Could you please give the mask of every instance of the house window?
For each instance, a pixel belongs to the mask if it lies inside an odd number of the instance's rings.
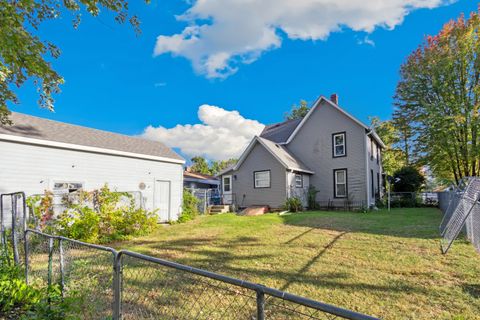
[[[348,189],[347,184],[347,169],[337,169],[335,170],[334,171],[334,197],[337,198],[346,198],[347,196]]]
[[[378,197],[380,197],[380,185],[381,187],[380,182],[380,174],[381,173],[377,172],[377,189]]]
[[[231,190],[231,176],[227,176],[223,178],[223,192],[230,192]]]
[[[58,191],[71,193],[83,189],[83,185],[82,183],[72,182],[55,182],[53,187],[53,191]]]
[[[374,173],[372,169],[371,170],[371,189],[372,195],[370,196],[374,197],[375,193],[374,184]]]
[[[372,138],[370,138],[370,157],[372,161],[374,158],[374,144],[375,144]]]
[[[267,170],[263,171],[258,171],[254,172],[254,188],[270,188],[270,170]]]
[[[345,131],[340,133],[336,133],[332,135],[333,157],[341,157],[346,156],[346,135]]]
[[[303,176],[300,174],[295,174],[295,187],[299,188],[303,188]]]
[[[380,148],[377,144],[376,152],[376,156],[377,164],[379,164],[380,158]]]

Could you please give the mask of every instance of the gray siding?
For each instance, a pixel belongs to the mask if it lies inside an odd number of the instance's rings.
[[[237,205],[241,207],[256,205],[267,205],[273,208],[279,208],[284,204],[286,197],[286,168],[281,164],[260,144],[256,143],[248,156],[238,169],[232,173],[234,177],[232,183]],[[271,184],[270,188],[254,188],[254,171],[270,170]]]
[[[334,185],[333,170],[344,168],[348,169],[348,192],[350,200],[357,201],[366,200],[367,196],[366,183],[366,171],[365,128],[364,128],[330,105],[323,101],[310,116],[287,147],[297,158],[316,173],[310,177],[310,184],[316,187],[319,191],[317,198],[318,201],[325,201],[330,199],[334,199]],[[346,131],[346,139],[347,157],[332,158],[332,134]]]

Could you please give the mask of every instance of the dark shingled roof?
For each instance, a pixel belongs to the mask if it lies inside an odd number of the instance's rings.
[[[152,156],[168,158],[178,160],[183,160],[183,158],[162,143],[141,138],[123,135],[80,126],[55,121],[14,112],[13,111],[10,118],[13,122],[14,126],[0,126],[0,134],[5,134],[56,142],[72,144],[83,146],[92,147]]]
[[[287,141],[287,140],[302,120],[303,118],[288,120],[283,122],[270,125],[266,126],[260,135],[260,137],[267,139],[276,143],[283,143]]]

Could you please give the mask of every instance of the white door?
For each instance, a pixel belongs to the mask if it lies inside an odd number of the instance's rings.
[[[223,198],[223,204],[231,204],[233,203],[232,188],[232,176],[230,175],[225,175],[227,176],[223,176],[222,184]]]
[[[164,222],[166,221],[170,221],[170,181],[155,180],[154,197],[154,209],[155,209],[160,221]]]

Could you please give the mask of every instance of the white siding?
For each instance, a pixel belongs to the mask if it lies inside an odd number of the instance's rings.
[[[28,195],[43,193],[45,189],[51,190],[55,181],[82,182],[85,190],[90,190],[100,188],[106,183],[113,189],[120,191],[141,191],[138,186],[142,182],[146,184],[146,188],[142,191],[145,201],[147,210],[153,210],[154,180],[163,180],[171,182],[171,211],[170,216],[171,220],[176,220],[181,210],[183,186],[183,169],[181,164],[163,162],[70,150],[0,141],[0,193],[23,191]]]

